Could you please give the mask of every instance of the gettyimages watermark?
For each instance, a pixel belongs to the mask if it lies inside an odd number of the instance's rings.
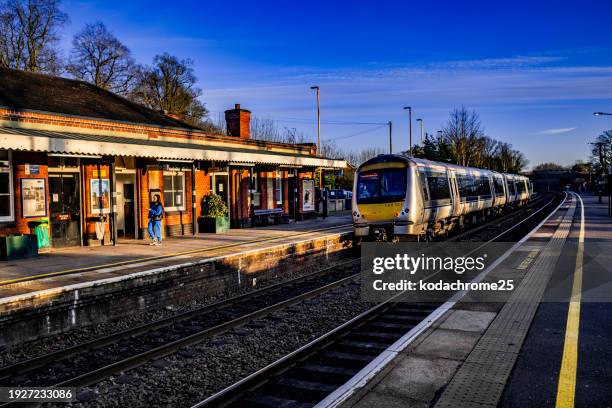
[[[362,243],[361,274],[362,299],[372,302],[381,302],[393,297],[398,301],[417,302],[444,302],[457,292],[466,292],[466,299],[478,302],[504,302],[511,298],[523,301],[564,302],[569,300],[578,247],[570,242],[561,248],[551,249],[545,245],[535,246],[524,245],[513,249],[514,243],[456,243],[452,242],[426,243]],[[590,297],[591,301],[612,301],[612,275],[610,258],[604,260],[601,256],[603,250],[600,245],[592,245],[588,251],[584,246],[583,270],[589,270],[594,279]],[[549,277],[545,293],[536,299],[513,296],[525,276],[532,271]],[[612,248],[606,248],[608,254],[612,254]],[[545,257],[548,262],[541,262]]]

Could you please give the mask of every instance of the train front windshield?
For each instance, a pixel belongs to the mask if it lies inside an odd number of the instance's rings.
[[[406,194],[407,173],[406,169],[383,169],[361,172],[358,177],[357,192],[357,202],[362,204],[400,201],[404,199]]]

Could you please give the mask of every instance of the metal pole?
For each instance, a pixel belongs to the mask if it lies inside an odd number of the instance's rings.
[[[318,145],[317,150],[319,157],[321,154],[321,124],[320,103],[320,91],[319,87],[316,88],[317,104],[317,125]]]
[[[420,125],[420,143],[422,146],[423,142],[423,133],[424,123],[422,119],[419,119]]]
[[[110,174],[111,172],[110,189],[110,198],[109,196],[110,204],[110,212],[111,210],[110,219],[111,225],[112,243],[113,247],[117,245],[117,233],[116,202],[116,185],[115,162],[115,158],[113,157],[109,164]]]
[[[392,122],[390,121],[388,122],[389,130],[389,153],[391,154],[393,153],[392,142]]]
[[[408,153],[411,158],[412,156],[412,108],[409,106],[404,107],[405,110],[408,110],[409,116],[409,142]]]
[[[197,231],[197,209],[196,196],[197,198],[196,191],[196,163],[192,161],[191,170],[191,178],[192,200],[192,235],[196,235]]]
[[[253,203],[254,196],[254,192],[253,192],[255,188],[253,181],[253,167],[249,167],[249,205],[249,210],[250,226],[254,228],[254,201]]]
[[[321,133],[320,110],[320,90],[319,86],[311,86],[309,89],[316,90],[317,106],[317,134],[318,138],[317,149],[317,156],[320,157],[321,155]],[[319,170],[320,175],[320,179],[319,188],[322,189],[323,187],[323,174],[322,170]]]
[[[409,156],[412,157],[412,108],[410,107],[408,108],[409,114]]]

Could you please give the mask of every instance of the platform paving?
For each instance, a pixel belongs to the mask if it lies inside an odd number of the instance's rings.
[[[78,247],[51,251],[34,258],[4,262],[0,262],[0,300],[22,294],[73,284],[78,282],[91,281],[131,274],[181,263],[233,255],[245,251],[270,247],[285,243],[300,242],[351,231],[351,215],[343,215],[272,226],[246,229],[233,229],[223,234],[199,234],[192,236],[166,238],[161,246],[150,246],[148,240],[120,240],[116,246]],[[63,273],[65,271],[73,271],[74,273],[53,276],[29,282],[6,284],[10,280],[39,275]]]
[[[351,391],[352,395],[340,406],[362,408],[374,406],[397,407],[431,407],[554,406],[562,355],[557,351],[562,349],[567,313],[567,305],[555,314],[546,311],[551,307],[559,309],[558,304],[543,303],[537,308],[551,277],[544,272],[561,257],[561,247],[565,242],[577,239],[580,228],[579,201],[574,197],[542,226],[510,256],[489,274],[486,279],[496,280],[500,277],[514,276],[519,282],[513,297],[502,302],[479,302],[478,297],[469,293],[416,339],[364,385]],[[576,406],[604,406],[612,400],[612,390],[602,385],[612,383],[612,372],[606,363],[612,355],[608,346],[612,332],[612,311],[611,302],[584,305],[580,335],[585,343],[579,343],[578,373],[576,389]],[[596,197],[585,195],[583,199],[585,208],[586,246],[591,242],[612,242],[612,219],[604,212],[608,203],[598,204]],[[612,254],[603,254],[584,267],[585,277],[589,268],[612,275]],[[599,311],[600,315],[584,315],[584,311],[592,309]],[[594,358],[587,350],[598,350],[598,357]],[[551,342],[562,343],[557,347],[551,346]],[[540,360],[553,360],[540,365]],[[535,368],[546,372],[534,372]],[[592,366],[581,366],[581,362]]]

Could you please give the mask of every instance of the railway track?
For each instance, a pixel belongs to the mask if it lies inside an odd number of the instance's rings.
[[[172,353],[210,337],[230,330],[256,319],[339,287],[355,279],[358,275],[359,259],[351,259],[300,277],[276,284],[235,297],[116,333],[64,349],[56,351],[0,368],[0,385],[5,386],[62,386],[81,387],[101,381],[118,372],[134,368]]]
[[[414,304],[398,302],[403,294],[400,293],[388,300],[373,307],[351,320],[271,364],[194,405],[193,408],[237,406],[235,407],[312,407],[341,386],[392,344],[416,326],[427,319],[438,307],[440,303],[424,303]],[[542,199],[530,207],[529,213],[512,214],[493,221],[505,223],[512,221],[511,226],[487,240],[483,245],[500,240],[516,240],[537,225],[548,215],[547,209],[553,209],[561,198],[556,195]],[[478,235],[470,230],[472,239]]]
[[[561,197],[558,193],[546,193],[538,196],[535,200],[531,201],[524,207],[495,219],[490,222],[480,225],[447,238],[447,241],[453,242],[470,241],[498,241],[502,239],[511,240],[509,235],[517,229],[521,228],[538,213],[543,212],[550,208],[554,208],[560,201]]]

